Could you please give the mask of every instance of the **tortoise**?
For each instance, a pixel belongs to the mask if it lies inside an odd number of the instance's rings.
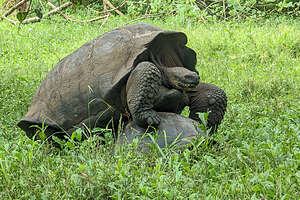
[[[196,113],[211,110],[208,119],[210,127],[217,127],[223,118],[226,108],[226,96],[223,90],[216,86],[204,83],[199,83],[199,77],[195,67],[197,61],[195,51],[186,46],[187,38],[183,32],[165,31],[146,23],[139,23],[112,30],[93,40],[86,43],[74,52],[61,60],[47,76],[37,91],[26,115],[18,122],[18,126],[25,131],[30,138],[34,136],[38,126],[47,126],[45,134],[49,136],[55,133],[61,136],[72,133],[76,128],[84,126],[89,128],[98,127],[106,127],[108,122],[116,133],[120,119],[125,122],[132,120],[142,127],[149,125],[157,126],[161,121],[156,111],[165,112],[180,113],[186,105],[191,107],[190,118],[198,120]]]
[[[184,147],[191,142],[192,139],[201,138],[206,140],[209,139],[208,137],[200,127],[198,122],[190,118],[174,113],[162,112],[157,112],[161,120],[160,124],[154,129],[149,127],[148,128],[142,127],[137,124],[133,121],[131,121],[126,125],[121,133],[118,137],[118,144],[122,145],[126,143],[132,143],[137,137],[139,141],[139,148],[143,151],[148,152],[150,147],[153,145],[153,138],[156,144],[161,148],[169,146],[177,145],[177,147]],[[151,134],[152,138],[145,133]]]

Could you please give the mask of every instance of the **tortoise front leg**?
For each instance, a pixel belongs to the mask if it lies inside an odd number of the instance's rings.
[[[126,85],[127,103],[130,112],[134,120],[139,126],[146,127],[149,125],[156,126],[160,124],[160,119],[156,111],[153,109],[156,97],[157,97],[160,87],[162,83],[161,78],[161,73],[157,67],[153,63],[149,62],[140,62],[136,67],[131,73]]]
[[[216,131],[224,116],[226,111],[227,103],[227,99],[226,95],[224,91],[218,87],[212,84],[204,83],[199,83],[198,85],[193,92],[188,93],[190,101],[189,105],[190,109],[190,112],[189,117],[200,122],[200,120],[197,113],[200,112],[200,113],[205,112],[209,112],[207,123],[208,128],[211,128],[211,134],[215,132]]]
[[[180,114],[186,105],[188,105],[189,100],[188,97],[185,92],[180,91],[176,89],[172,89],[168,88],[163,85],[162,85],[159,90],[155,103],[154,108],[157,112],[168,112]]]

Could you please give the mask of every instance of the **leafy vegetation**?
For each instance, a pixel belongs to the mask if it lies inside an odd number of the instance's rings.
[[[220,19],[224,20],[233,19],[244,19],[249,17],[253,18],[262,17],[279,14],[285,14],[291,16],[299,16],[300,8],[300,2],[296,0],[224,0],[179,0],[175,1],[167,0],[159,0],[155,1],[147,0],[143,0],[141,1],[128,1],[128,14],[132,14],[133,16],[145,14],[153,14],[161,16],[177,15],[178,16],[185,19],[192,19],[195,21],[200,21]]]
[[[17,121],[25,114],[33,96],[41,82],[58,61],[88,41],[111,29],[130,23],[131,18],[123,16],[113,18],[99,29],[101,22],[89,23],[68,23],[57,17],[34,24],[17,27],[5,22],[0,23],[0,180],[0,199],[176,199],[300,199],[300,137],[299,133],[300,113],[299,97],[300,39],[300,23],[295,19],[275,18],[259,21],[249,19],[243,22],[178,23],[178,18],[166,17],[163,22],[144,20],[164,29],[171,29],[185,32],[189,39],[188,45],[197,51],[198,61],[197,67],[200,73],[201,81],[215,84],[224,89],[229,97],[228,111],[220,128],[214,137],[221,144],[222,150],[201,146],[192,150],[186,149],[179,153],[170,148],[160,151],[154,148],[151,152],[146,154],[138,151],[136,143],[126,146],[115,146],[108,133],[105,145],[98,145],[98,138],[93,137],[74,146],[71,139],[69,147],[58,152],[53,151],[46,142],[29,140],[21,130],[16,127]]]
[[[178,0],[174,1],[170,0],[142,0],[138,1],[134,0],[127,0],[127,6],[120,9],[125,13],[132,16],[140,16],[146,14],[153,14],[161,16],[178,15],[184,16],[190,18],[201,20],[206,19],[217,19],[215,18],[223,19],[242,18],[249,17],[268,16],[276,14],[285,14],[291,16],[299,16],[300,10],[300,2],[297,0]],[[90,5],[100,8],[103,6],[102,1],[92,0],[73,0],[74,3],[85,6]],[[124,0],[110,0],[115,5],[119,5]],[[68,0],[54,0],[53,2],[61,3]]]
[[[110,0],[110,2],[118,8],[124,14],[133,18],[146,17],[157,18],[164,18],[168,16],[176,16],[181,22],[190,21],[198,22],[203,21],[213,21],[217,19],[226,20],[230,20],[234,19],[243,20],[250,18],[256,19],[263,17],[272,17],[280,15],[299,17],[300,15],[300,1],[296,0],[175,0],[177,1],[169,0]],[[25,12],[26,5],[17,15],[18,20],[22,22],[27,17],[37,16],[41,18],[51,9],[46,5],[48,1],[52,3],[56,6],[62,5],[64,3],[71,1],[73,4],[72,8],[68,8],[69,12],[73,12],[79,10],[76,8],[85,9],[86,14],[89,10],[93,10],[95,15],[99,14],[99,12],[104,10],[103,0],[28,0],[30,7],[29,12]],[[0,5],[7,9],[21,0],[7,1],[9,0],[1,0]]]

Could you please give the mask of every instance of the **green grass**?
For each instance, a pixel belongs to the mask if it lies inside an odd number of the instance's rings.
[[[300,199],[300,134],[299,130],[300,116],[299,80],[300,56],[300,21],[288,19],[272,19],[259,22],[250,21],[241,23],[233,22],[188,25],[179,26],[173,18],[164,22],[148,21],[164,29],[171,29],[185,32],[189,38],[189,46],[196,50],[198,55],[197,67],[202,81],[215,84],[224,89],[228,96],[228,111],[222,124],[215,136],[223,148],[220,152],[213,148],[202,147],[177,153],[168,148],[164,150],[165,158],[157,151],[146,154],[136,151],[136,144],[116,148],[108,137],[106,145],[97,145],[96,138],[91,138],[81,144],[54,154],[46,143],[29,140],[21,130],[16,127],[17,121],[25,114],[35,92],[41,82],[58,61],[75,50],[86,42],[109,30],[125,24],[128,18],[115,18],[99,29],[101,22],[90,24],[65,23],[60,17],[52,20],[24,26],[19,28],[2,21],[0,25],[0,199],[154,199]]]

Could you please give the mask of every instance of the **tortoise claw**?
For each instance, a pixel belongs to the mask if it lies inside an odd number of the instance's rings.
[[[147,119],[148,126],[149,125],[154,126],[158,126],[160,123],[160,118],[156,112],[154,110]]]

